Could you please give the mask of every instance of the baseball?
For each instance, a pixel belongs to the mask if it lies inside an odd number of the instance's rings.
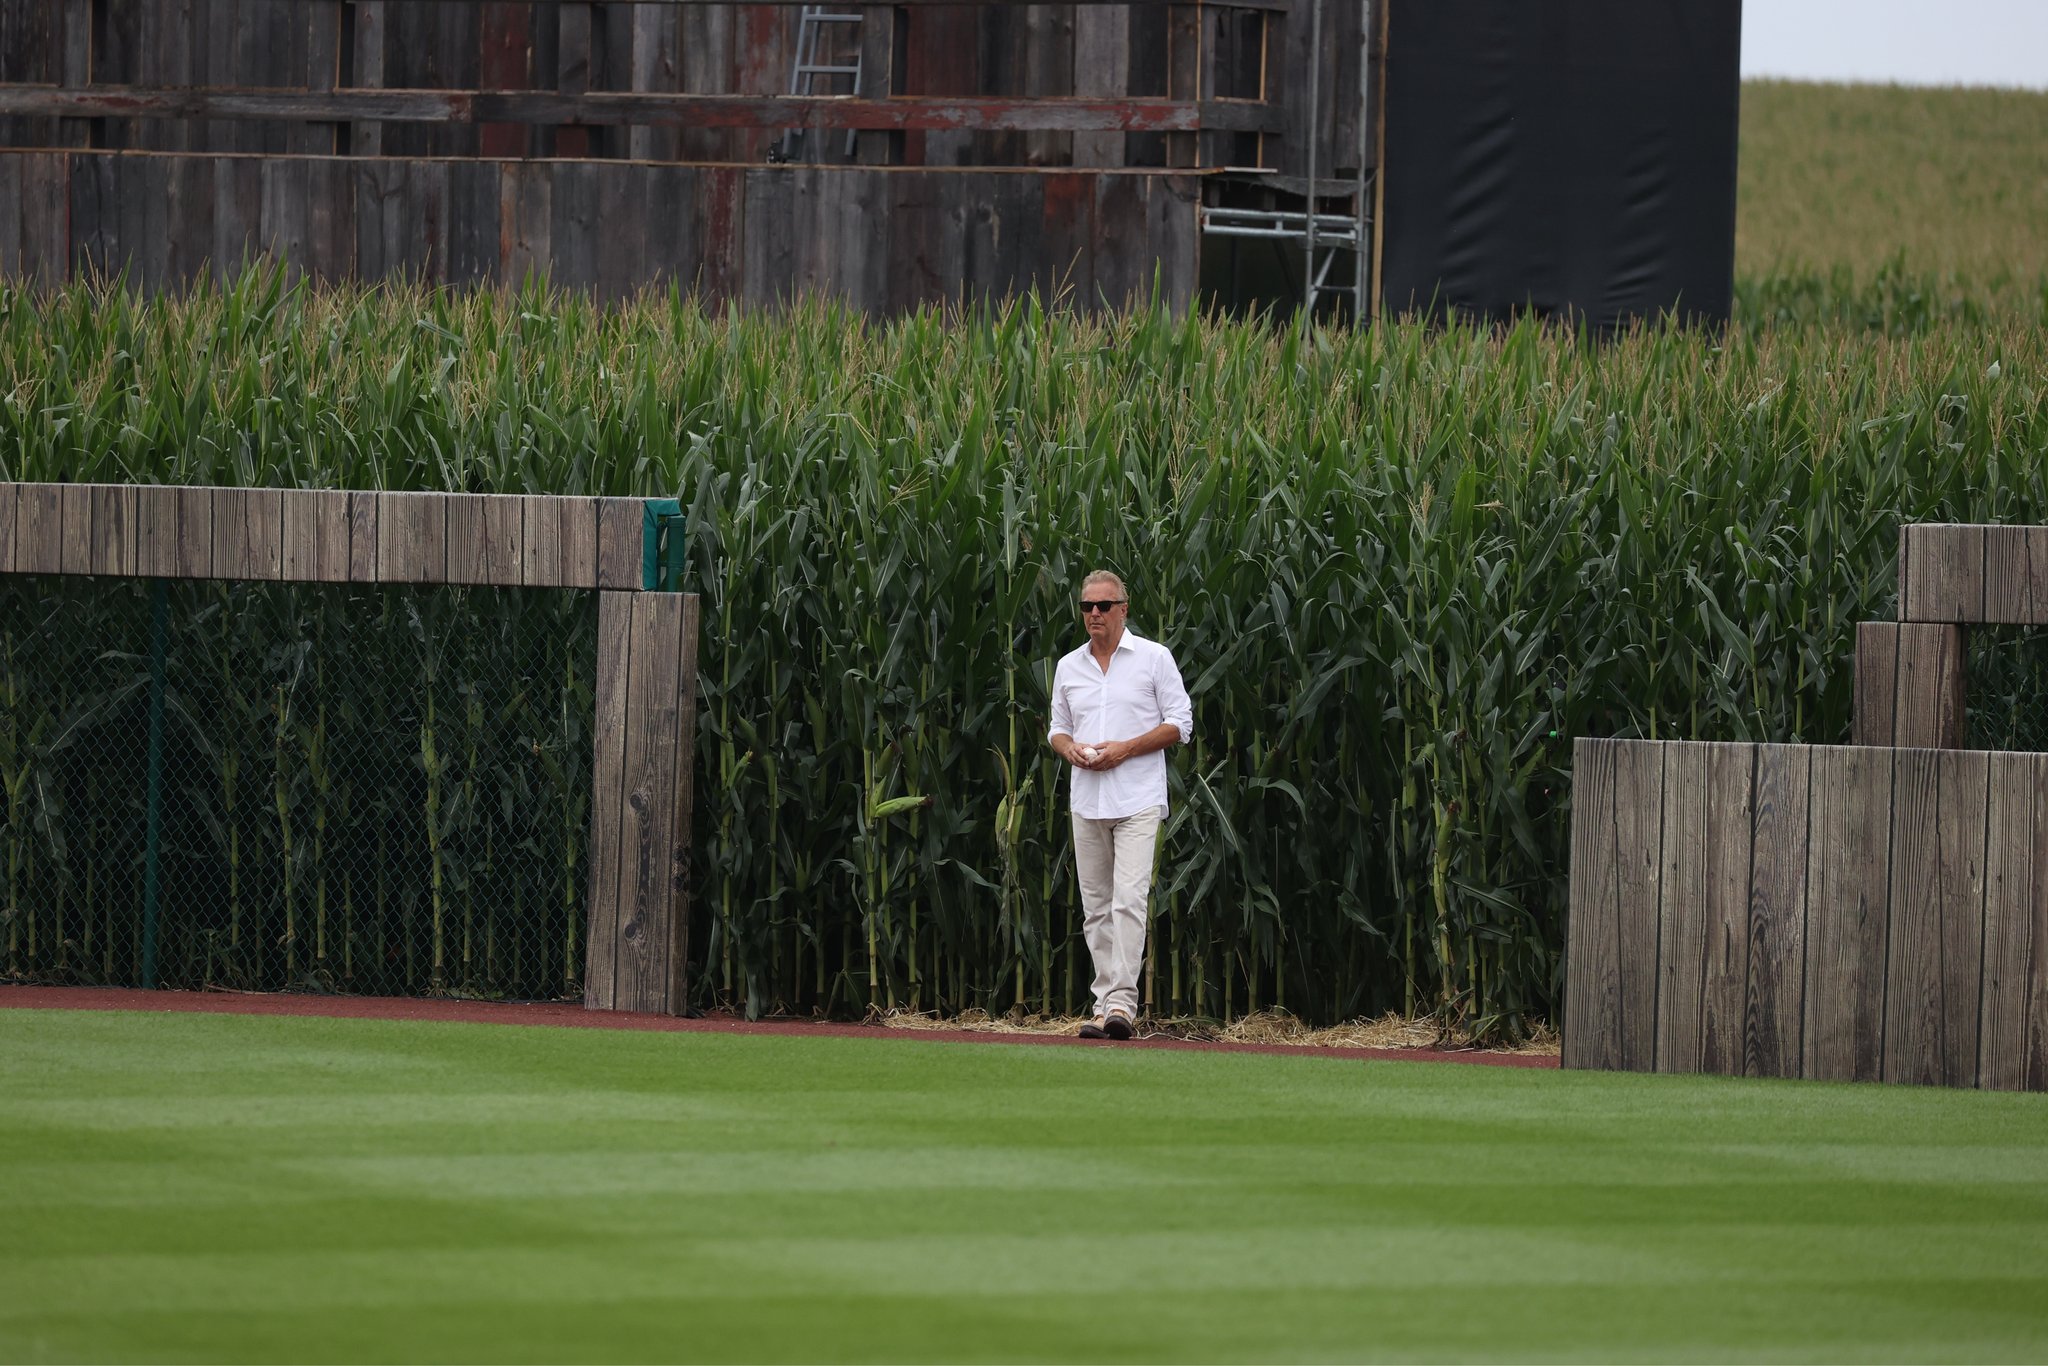
[[[1100,757],[1100,752],[1095,746],[1084,746],[1081,751],[1082,757],[1087,761],[1092,763]]]

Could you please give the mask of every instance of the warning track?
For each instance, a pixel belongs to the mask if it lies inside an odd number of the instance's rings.
[[[910,1029],[805,1020],[748,1020],[723,1014],[687,1019],[644,1013],[587,1010],[572,1002],[493,1002],[451,999],[0,985],[0,1008],[16,1008],[201,1013],[486,1024],[707,1034],[843,1038],[892,1041],[1249,1053],[1311,1058],[1459,1063],[1528,1068],[1557,1068],[1556,1056],[1465,1050],[1385,1049],[1187,1040],[1157,1035],[1120,1043],[1055,1035],[935,1028]]]

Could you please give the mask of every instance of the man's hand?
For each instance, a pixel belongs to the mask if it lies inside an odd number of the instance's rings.
[[[1107,741],[1095,747],[1097,758],[1084,766],[1096,771],[1104,771],[1115,768],[1127,760],[1136,756],[1138,751],[1133,741]]]

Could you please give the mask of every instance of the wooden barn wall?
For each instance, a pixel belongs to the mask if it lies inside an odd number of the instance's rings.
[[[1149,292],[1157,269],[1166,303],[1182,311],[1192,300],[1197,266],[1196,177],[1148,171],[944,171],[907,168],[676,165],[602,161],[418,160],[73,152],[0,153],[0,277],[46,284],[125,269],[136,287],[157,288],[234,270],[247,257],[267,254],[318,280],[373,279],[400,274],[438,283],[517,282],[531,272],[611,299],[672,281],[716,304],[768,305],[810,292],[831,295],[874,313],[900,313],[926,303],[1037,291],[1088,310]]]
[[[1584,740],[1575,745],[1563,1064],[1573,1067],[2048,1090],[2048,755],[1955,750]]]
[[[0,0],[0,83],[299,90],[384,89],[615,91],[771,95],[789,91],[799,12],[793,5],[575,3],[489,4],[471,0]],[[929,5],[867,10],[871,24],[903,23],[899,66],[869,37],[869,93],[1009,97],[1269,98],[1286,110],[1283,135],[1030,132],[911,132],[883,153],[864,149],[856,159],[940,166],[1199,166],[1264,164],[1292,175],[1306,170],[1306,134],[1317,127],[1319,174],[1353,173],[1358,161],[1361,0],[1324,0],[1320,44],[1312,43],[1309,0],[1270,9],[1227,9],[1209,5]],[[775,130],[255,122],[230,120],[0,117],[0,146],[98,148],[222,153],[611,158],[762,163],[781,150]],[[860,39],[851,28],[826,25],[824,61],[849,62]],[[856,160],[842,135],[832,136],[823,160]],[[1314,118],[1308,76],[1312,57],[1320,72]]]

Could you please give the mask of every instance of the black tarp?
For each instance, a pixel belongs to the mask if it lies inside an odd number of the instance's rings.
[[[1739,85],[1740,0],[1381,0],[1387,7],[1381,261],[1383,305],[1397,312],[1420,308],[1502,319],[1524,310],[1576,316],[1602,329],[1672,310],[1699,321],[1724,321],[1731,306]]]

